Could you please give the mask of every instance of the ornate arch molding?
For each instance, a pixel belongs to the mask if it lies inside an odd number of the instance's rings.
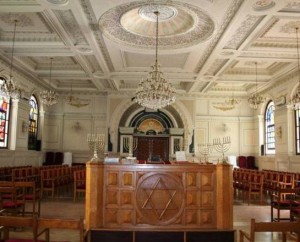
[[[110,141],[113,145],[113,151],[115,152],[117,151],[118,135],[118,128],[121,126],[129,126],[130,122],[133,118],[136,115],[144,110],[144,108],[135,103],[133,104],[132,100],[128,100],[120,103],[114,111],[111,116],[110,121],[109,131],[110,135]],[[182,103],[178,99],[175,104],[160,110],[163,113],[173,122],[174,127],[179,128],[184,128],[186,137],[190,141],[191,141],[193,130],[193,124],[192,120],[191,115]]]

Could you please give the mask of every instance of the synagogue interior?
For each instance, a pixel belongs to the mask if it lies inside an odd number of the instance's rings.
[[[75,229],[80,238],[66,238],[71,241],[102,241],[147,242],[154,238],[158,241],[192,242],[201,241],[242,241],[245,233],[255,228],[255,222],[267,222],[261,228],[268,228],[265,232],[274,231],[275,236],[266,233],[254,241],[279,241],[286,236],[293,241],[299,235],[299,229],[291,230],[299,221],[300,205],[300,3],[296,0],[121,0],[117,1],[95,0],[12,0],[0,2],[0,204],[0,226],[6,228],[15,224],[20,214],[36,225],[30,227]],[[67,198],[69,206],[80,206],[80,212],[70,213],[74,221],[48,221],[44,216],[52,202],[64,203]],[[12,207],[6,208],[4,203],[9,187],[15,195],[21,186],[24,191],[36,190],[32,209],[25,197]],[[64,211],[58,210],[50,216],[63,220]],[[260,208],[267,214],[262,218]],[[18,237],[18,233],[13,230],[12,235]]]

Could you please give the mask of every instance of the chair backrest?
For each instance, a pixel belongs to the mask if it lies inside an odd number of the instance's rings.
[[[46,152],[45,156],[45,160],[44,165],[53,165],[54,163],[54,152]]]
[[[33,234],[32,236],[33,240],[31,241],[37,242],[37,219],[35,216],[31,217],[21,216],[0,216],[0,223],[4,232],[4,238],[3,238],[5,241],[9,239],[9,228],[12,227],[16,228],[23,227],[28,227],[32,228],[32,232]]]
[[[237,163],[240,168],[247,168],[246,157],[244,156],[238,156],[238,160]]]
[[[255,219],[251,219],[251,225],[250,238],[252,238],[254,242],[255,240],[255,232],[282,232],[283,234],[283,241],[287,240],[286,239],[286,237],[285,233],[290,232],[295,232],[297,235],[298,242],[300,238],[300,220],[298,220],[295,222],[255,222]]]
[[[255,161],[255,157],[253,156],[247,156],[246,161],[246,165],[248,169],[256,169]]]
[[[56,152],[55,155],[54,160],[54,164],[59,165],[63,164],[64,158],[64,154],[61,152]]]
[[[45,218],[37,218],[38,222],[37,222],[39,230],[40,229],[45,229],[41,232],[45,232],[46,234],[46,241],[50,241],[49,232],[50,229],[69,229],[78,230],[79,232],[80,240],[78,241],[83,242],[84,236],[84,225],[83,220],[82,218],[77,220],[75,219],[65,219]]]

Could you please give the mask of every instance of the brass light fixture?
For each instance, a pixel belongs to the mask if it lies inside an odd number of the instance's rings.
[[[298,74],[298,86],[296,92],[292,98],[291,101],[290,101],[294,108],[295,109],[297,109],[299,107],[300,103],[300,62],[299,58],[300,60],[299,53],[299,46],[298,31],[298,27],[294,28],[296,29],[297,48],[297,58],[298,64],[297,62]]]
[[[13,75],[12,77],[13,69],[14,52],[15,46],[15,41],[16,29],[18,20],[16,20],[15,19],[14,24],[13,41],[11,58],[10,69],[10,73],[8,81],[6,78],[5,80],[2,84],[0,88],[0,94],[5,97],[8,98],[15,99],[19,99],[21,94],[21,90],[16,84],[13,80]]]
[[[40,93],[41,100],[45,105],[50,106],[56,104],[58,101],[58,94],[54,91],[50,89],[49,90],[45,90],[41,92]],[[49,85],[51,85],[52,75],[52,66],[53,58],[50,58],[50,64]]]
[[[72,106],[74,106],[78,108],[86,106],[90,104],[90,100],[86,99],[84,99],[77,97],[73,95],[72,86],[72,82],[71,84],[71,91],[69,95],[67,95],[65,99],[66,103]]]
[[[135,101],[140,105],[147,108],[153,109],[157,109],[162,108],[171,104],[175,102],[175,88],[163,77],[163,73],[160,69],[160,65],[158,63],[158,26],[159,18],[158,20],[159,11],[155,11],[154,13],[156,16],[156,44],[155,61],[155,65],[151,66],[152,70],[150,71],[147,79],[140,82],[138,88],[136,92],[136,96]]]
[[[248,100],[248,101],[250,108],[255,109],[257,109],[259,105],[263,103],[265,100],[265,98],[257,93],[257,62],[255,62],[256,78],[256,89],[255,93],[250,96]]]

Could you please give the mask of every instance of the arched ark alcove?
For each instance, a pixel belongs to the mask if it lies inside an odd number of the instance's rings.
[[[119,152],[124,155],[134,156],[141,160],[147,160],[158,157],[165,161],[170,159],[170,158],[175,152],[183,149],[184,131],[184,125],[181,117],[174,107],[170,106],[163,109],[155,110],[150,110],[143,108],[137,104],[134,104],[126,109],[120,119],[118,137],[119,137],[118,142]]]

